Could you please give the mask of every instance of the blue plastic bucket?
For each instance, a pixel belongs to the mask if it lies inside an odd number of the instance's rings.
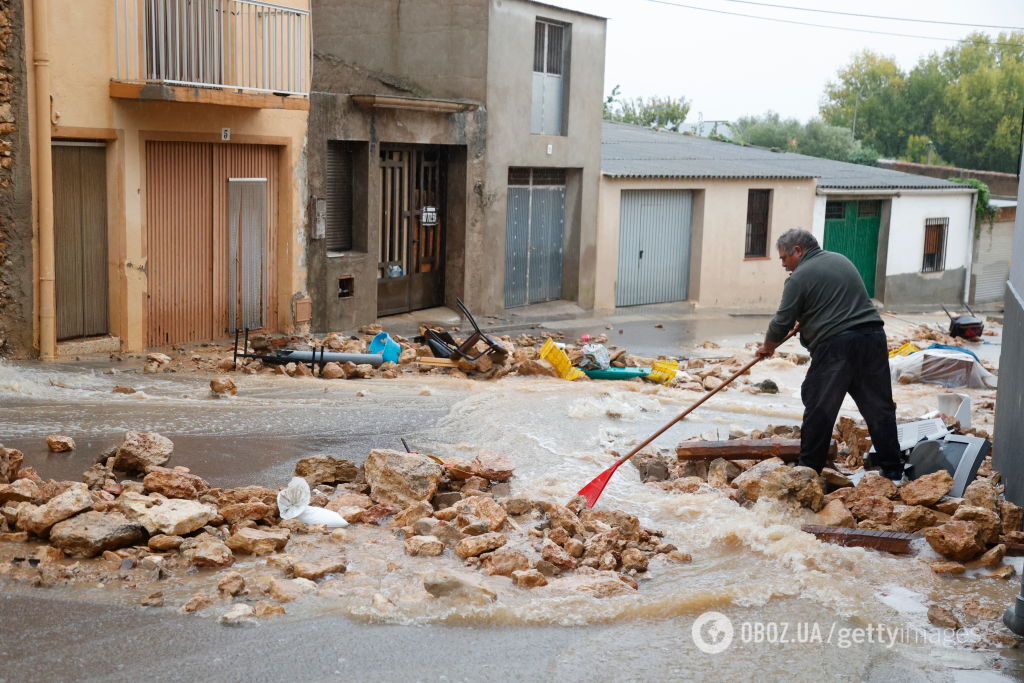
[[[389,334],[385,332],[381,332],[374,337],[369,346],[369,352],[375,354],[380,352],[385,362],[398,362],[402,350],[400,345],[392,339]]]

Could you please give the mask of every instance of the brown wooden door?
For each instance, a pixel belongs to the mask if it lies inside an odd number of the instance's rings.
[[[103,335],[108,334],[108,244],[106,188],[106,146],[102,143],[59,143],[54,143],[52,154],[54,205],[56,314],[58,340]]]
[[[269,329],[274,318],[274,252],[277,209],[278,148],[272,146],[175,142],[148,142],[146,149],[146,235],[148,290],[148,345],[157,346],[222,338],[232,332],[240,319],[240,308],[232,303],[245,302],[244,288],[254,282],[239,259],[246,253],[259,268],[262,326]],[[230,246],[239,233],[231,230],[231,178],[258,178],[265,181],[265,233],[261,239],[249,238],[262,252],[256,254]]]
[[[388,315],[438,306],[443,303],[445,196],[445,159],[442,147],[383,147],[381,153],[381,218],[378,281],[378,315]]]

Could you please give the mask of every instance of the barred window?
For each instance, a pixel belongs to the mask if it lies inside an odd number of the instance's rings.
[[[768,239],[771,190],[752,190],[748,190],[745,251],[745,258],[751,258],[764,257],[768,256]]]
[[[825,218],[828,219],[842,219],[845,217],[844,210],[844,203],[840,201],[826,201]]]
[[[328,142],[325,186],[326,202],[326,246],[328,251],[336,252],[353,250],[353,165],[351,148],[343,143]]]
[[[945,245],[949,218],[928,218],[925,223],[924,248],[922,272],[936,272],[944,270]]]

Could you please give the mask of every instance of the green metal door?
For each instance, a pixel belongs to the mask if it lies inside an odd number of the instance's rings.
[[[840,253],[848,257],[858,270],[865,284],[869,297],[875,297],[875,281],[880,223],[881,201],[876,200],[842,202],[836,201],[827,201],[826,209],[824,249]]]

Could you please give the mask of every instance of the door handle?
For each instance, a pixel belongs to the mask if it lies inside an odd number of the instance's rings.
[[[643,258],[644,250],[640,250],[639,253],[639,259],[641,259]]]

